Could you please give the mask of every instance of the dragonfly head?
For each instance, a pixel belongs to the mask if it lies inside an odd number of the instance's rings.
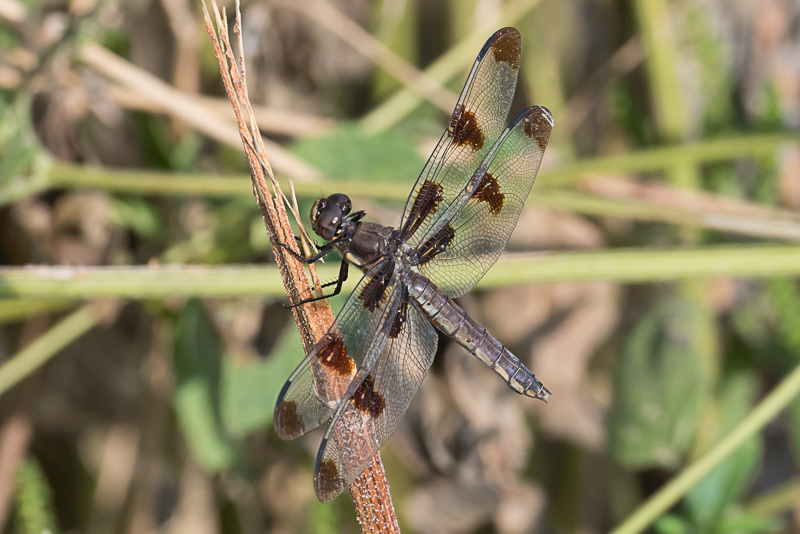
[[[312,206],[310,217],[314,232],[327,241],[331,240],[341,232],[343,223],[346,217],[351,211],[352,205],[349,197],[343,194],[337,193],[324,198],[317,199]]]

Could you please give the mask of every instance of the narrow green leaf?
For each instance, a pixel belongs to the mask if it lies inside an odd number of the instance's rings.
[[[655,531],[660,534],[689,534],[693,532],[692,527],[685,519],[680,516],[672,514],[666,514],[655,521],[653,526]]]
[[[156,207],[142,198],[132,197],[120,198],[112,196],[109,200],[112,208],[112,218],[116,224],[133,232],[140,236],[159,243],[164,243],[166,235],[163,223],[159,217]]]
[[[20,534],[56,534],[59,530],[55,520],[50,486],[38,462],[32,458],[26,458],[20,464],[16,479],[15,500],[15,510],[16,532]]]
[[[780,518],[774,517],[768,517],[752,514],[746,514],[739,512],[728,515],[716,530],[717,534],[765,534],[775,532],[786,532],[786,526]]]
[[[758,466],[762,448],[760,438],[754,437],[747,441],[707,475],[687,494],[685,503],[688,511],[698,528],[704,531],[716,530],[716,524],[723,516],[727,506],[737,501],[748,487]],[[758,388],[758,382],[754,374],[742,372],[726,378],[722,383],[722,389],[717,403],[719,418],[719,423],[716,434],[720,437],[728,433],[751,410]]]
[[[176,383],[173,401],[178,421],[190,450],[200,465],[209,471],[216,472],[231,467],[235,459],[235,451],[224,432],[219,413],[220,353],[220,341],[212,323],[199,300],[194,299],[189,301],[179,316],[176,329],[174,359],[175,363]]]
[[[784,351],[786,358],[792,360],[787,364],[795,365],[800,355],[800,296],[796,279],[778,278],[769,281],[768,290],[777,326],[777,341]],[[800,398],[794,400],[789,409],[789,430],[793,438],[792,442],[795,459],[800,459]]]
[[[682,459],[691,441],[699,420],[702,383],[700,361],[692,349],[690,334],[694,319],[695,308],[682,299],[667,300],[650,311],[636,324],[627,341],[615,372],[615,393],[609,429],[611,451],[619,462],[628,467],[676,467]]]

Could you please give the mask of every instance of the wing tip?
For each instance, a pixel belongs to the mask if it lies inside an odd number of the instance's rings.
[[[514,128],[518,123],[523,122],[524,132],[526,136],[534,141],[541,152],[544,152],[548,145],[550,136],[554,125],[554,120],[551,112],[545,106],[532,106],[524,110],[510,122],[509,129]]]
[[[277,435],[284,440],[291,440],[304,434],[306,429],[302,418],[298,412],[296,401],[288,401],[280,400],[276,406],[273,413],[274,427]]]
[[[532,113],[534,113],[538,116],[542,117],[546,121],[547,121],[551,128],[555,126],[553,116],[549,109],[544,106],[538,105],[536,106],[531,106]]]
[[[517,29],[513,27],[504,27],[493,33],[485,43],[478,56],[478,61],[484,58],[487,53],[491,50],[497,63],[505,63],[514,73],[519,72],[521,52],[521,35]]]
[[[330,502],[343,492],[345,488],[345,480],[340,476],[338,467],[335,461],[323,458],[324,452],[327,446],[328,437],[325,437],[321,443],[317,455],[314,473],[314,485],[315,493],[319,501],[323,503]]]

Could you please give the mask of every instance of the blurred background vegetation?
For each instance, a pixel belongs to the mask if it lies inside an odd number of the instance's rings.
[[[438,0],[243,1],[243,34],[251,96],[279,180],[294,180],[303,215],[319,193],[345,192],[376,221],[394,225],[411,186],[442,130],[476,52],[494,29],[513,24],[523,35],[522,70],[513,113],[530,104],[546,105],[557,125],[531,198],[504,257],[461,304],[519,356],[554,392],[549,405],[520,398],[464,351],[442,341],[437,359],[401,427],[382,452],[403,532],[603,532],[626,521],[627,533],[646,527],[658,533],[788,532],[800,530],[800,384],[792,371],[800,362],[800,145],[800,3],[793,0]],[[347,496],[323,506],[313,496],[312,473],[319,432],[287,444],[271,428],[272,406],[283,382],[303,356],[249,180],[234,120],[195,0],[1,0],[0,5],[0,467],[0,530],[7,532],[327,533],[360,531]],[[412,64],[441,85],[421,100]],[[713,470],[691,471],[709,452],[715,459]],[[733,430],[742,446],[722,441]]]

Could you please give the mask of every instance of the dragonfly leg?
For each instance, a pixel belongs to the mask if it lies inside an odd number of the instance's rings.
[[[290,254],[294,258],[306,264],[312,264],[314,263],[336,249],[336,245],[339,241],[335,240],[327,243],[321,247],[320,246],[318,252],[309,257],[306,257],[296,251],[281,241],[276,240],[275,243]]]
[[[349,263],[346,259],[342,259],[340,266],[340,270],[337,279],[322,285],[323,288],[328,287],[335,284],[335,287],[332,293],[301,300],[292,304],[282,304],[286,308],[291,308],[305,304],[329,298],[338,295],[341,291],[343,283],[347,280],[349,272]]]

